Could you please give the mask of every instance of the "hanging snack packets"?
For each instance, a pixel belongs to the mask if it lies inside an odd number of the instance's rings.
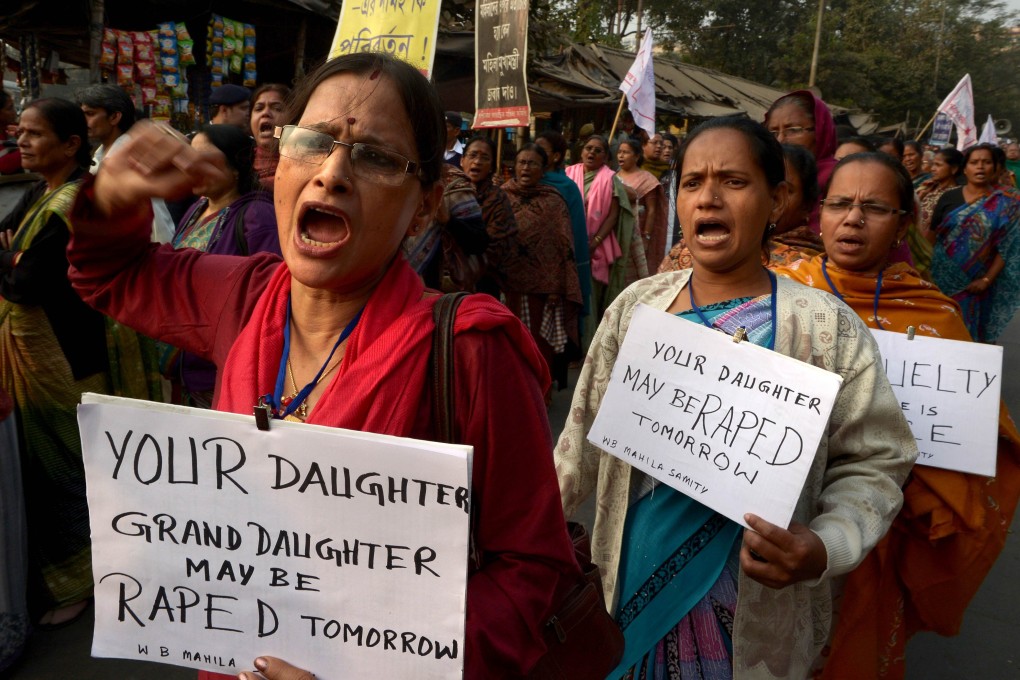
[[[147,106],[156,102],[157,95],[157,87],[154,85],[143,85],[141,88],[143,106]]]
[[[118,64],[116,68],[118,85],[126,89],[130,89],[134,86],[133,77],[133,65],[129,63],[124,64]]]
[[[180,63],[181,67],[196,65],[197,62],[194,55],[194,41],[189,39],[188,39],[178,41],[178,48]]]
[[[140,80],[145,81],[151,81],[155,79],[157,74],[155,62],[150,60],[151,61],[140,61],[136,62],[135,67]]]
[[[117,38],[117,57],[118,64],[122,64],[131,65],[133,58],[133,47],[130,35],[125,32],[119,32]]]
[[[240,74],[242,70],[242,55],[239,53],[235,53],[229,60],[230,67],[230,71],[236,74]]]
[[[257,74],[256,65],[254,59],[249,61],[246,56],[243,67],[243,85],[246,87],[256,87],[257,83]]]
[[[112,29],[104,28],[99,61],[100,65],[104,67],[111,68],[116,65],[117,49],[117,33]]]
[[[162,94],[158,94],[155,99],[152,111],[151,118],[154,120],[169,120],[172,109],[172,104],[169,96]]]
[[[176,36],[178,41],[187,40],[192,40],[192,39],[184,22],[176,22],[175,26],[176,32]]]
[[[167,37],[172,37],[176,35],[176,28],[174,22],[162,22],[158,24],[158,34],[160,38]]]
[[[222,42],[222,56],[227,59],[229,59],[235,54],[235,43],[234,38],[224,35]]]

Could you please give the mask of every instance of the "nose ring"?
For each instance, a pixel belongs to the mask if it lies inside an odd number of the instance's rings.
[[[720,198],[716,195],[713,196],[713,201],[718,201],[719,199]]]
[[[861,226],[865,225],[865,220],[863,217],[859,219],[859,223]]]

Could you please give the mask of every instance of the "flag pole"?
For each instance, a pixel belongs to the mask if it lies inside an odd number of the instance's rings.
[[[497,128],[497,169],[500,177],[503,178],[503,156],[502,152],[503,140],[503,128]]]
[[[933,123],[939,113],[938,109],[935,114],[931,118],[928,122],[920,131],[916,136],[915,139],[919,140],[923,138],[924,134],[927,130]]]
[[[621,95],[620,103],[613,122],[609,136],[608,142],[611,146],[615,135],[615,131],[622,112],[626,96],[625,93]]]

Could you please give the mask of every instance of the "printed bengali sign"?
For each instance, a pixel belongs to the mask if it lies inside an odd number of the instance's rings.
[[[840,376],[746,342],[736,343],[722,333],[641,304],[636,309],[612,372],[610,383],[588,437],[593,444],[742,525],[744,513],[752,513],[784,528],[788,526],[842,382]]]
[[[153,661],[234,674],[248,668],[257,654],[277,655],[313,672],[316,678],[461,678],[463,667],[471,448],[278,421],[267,431],[258,431],[251,417],[86,394],[79,409],[93,545],[96,624],[92,655]]]
[[[476,80],[476,111],[472,128],[526,127],[530,125],[530,101],[527,89],[526,66],[528,19],[528,0],[476,0],[475,62]]]
[[[1003,349],[999,346],[916,335],[912,341],[904,334],[878,330],[872,330],[882,356],[887,375],[917,441],[919,453],[916,463],[993,477],[996,471]]]
[[[410,63],[418,68],[429,78],[433,68],[441,0],[349,0],[343,3],[337,28],[329,54],[331,59],[341,55],[359,52],[384,52]]]

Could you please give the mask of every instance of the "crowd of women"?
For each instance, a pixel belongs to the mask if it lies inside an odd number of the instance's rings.
[[[486,294],[466,296],[457,314],[453,421],[458,440],[473,446],[473,558],[468,577],[465,677],[522,677],[547,651],[541,631],[564,587],[580,576],[564,520],[594,496],[593,558],[600,568],[605,599],[625,635],[624,656],[609,678],[903,678],[905,644],[917,630],[956,634],[968,604],[1002,548],[1020,493],[1020,437],[1004,406],[1000,411],[997,470],[994,478],[916,465],[917,446],[883,369],[870,329],[988,342],[996,340],[1020,301],[1020,193],[1003,183],[1004,157],[995,146],[939,151],[925,170],[922,149],[910,143],[875,152],[871,140],[840,140],[825,102],[802,90],[778,99],[761,124],[742,118],[715,118],[694,129],[680,145],[669,135],[583,139],[578,163],[565,166],[567,141],[552,130],[515,150],[512,179],[498,184],[498,147],[485,135],[468,140],[456,168],[442,162],[447,130],[437,93],[415,68],[382,55],[357,54],[333,59],[308,76],[292,95],[275,86],[257,92],[250,132],[210,125],[189,141],[163,126],[141,123],[92,177],[83,116],[69,101],[37,100],[20,115],[20,163],[44,179],[0,225],[0,542],[9,557],[0,578],[0,670],[18,654],[32,625],[58,626],[82,614],[91,593],[90,548],[75,405],[85,390],[161,400],[158,364],[188,403],[246,415],[265,394],[274,417],[399,436],[438,439],[429,361],[437,293],[422,282],[457,279]],[[737,523],[601,450],[587,439],[638,303],[725,333],[744,327],[750,342],[839,375],[843,381],[789,526],[780,527],[750,513]],[[555,442],[545,413],[553,378],[565,387],[567,362],[584,356],[566,425]],[[151,243],[151,198],[178,199],[193,194],[171,245]],[[269,680],[306,679],[301,660],[259,656],[253,664]],[[456,272],[452,256],[481,264]]]

